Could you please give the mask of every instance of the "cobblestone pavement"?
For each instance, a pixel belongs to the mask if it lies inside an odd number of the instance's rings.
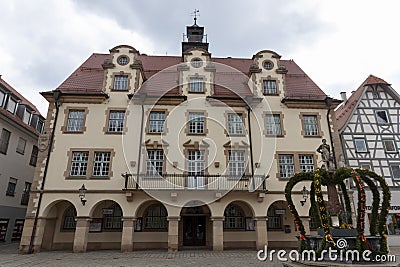
[[[64,251],[60,252],[44,252],[28,255],[18,255],[17,250],[18,244],[10,244],[6,245],[0,245],[0,266],[55,266],[59,267],[66,266],[116,266],[120,267],[125,266],[162,266],[166,267],[171,266],[193,266],[217,266],[232,267],[263,266],[282,266],[282,263],[275,259],[273,263],[268,261],[262,262],[257,259],[256,251],[250,250],[229,250],[221,252],[216,252],[205,250],[191,250],[181,251],[174,253],[169,253],[165,251],[137,251],[129,253],[122,253],[118,251],[92,251],[85,253],[75,254],[71,252]],[[391,254],[396,255],[399,259],[400,251],[400,247],[391,250]]]

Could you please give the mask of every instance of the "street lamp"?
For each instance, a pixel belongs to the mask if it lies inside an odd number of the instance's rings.
[[[304,204],[305,204],[308,197],[309,191],[305,188],[307,187],[303,186],[302,193],[303,200],[300,201],[301,205],[304,206]]]
[[[84,183],[81,188],[79,190],[79,196],[82,204],[84,207],[87,200],[85,199],[85,195],[87,190],[84,185]]]

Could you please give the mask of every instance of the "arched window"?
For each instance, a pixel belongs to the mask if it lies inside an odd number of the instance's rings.
[[[225,210],[224,214],[225,218],[224,223],[224,228],[227,229],[245,229],[245,218],[243,210],[241,207],[235,204],[229,204]]]
[[[115,203],[111,205],[111,207],[106,210],[113,210],[112,213],[108,214],[103,214],[103,228],[109,230],[118,230],[122,229],[122,211],[119,205]]]
[[[282,230],[282,215],[276,212],[279,210],[273,203],[269,208],[267,213],[268,219],[268,229],[277,230]]]
[[[63,228],[65,230],[75,230],[76,226],[76,217],[77,215],[75,207],[71,204],[65,211],[64,213]]]
[[[150,206],[149,206],[146,211],[144,215],[144,229],[153,230],[159,230],[161,229],[166,230],[168,226],[167,217],[167,212],[164,206],[160,204],[154,204]]]

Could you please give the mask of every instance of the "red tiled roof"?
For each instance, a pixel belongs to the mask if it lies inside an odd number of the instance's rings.
[[[28,106],[33,110],[36,112],[34,113],[41,115],[39,111],[34,104],[33,104],[23,96],[15,89],[4,80],[3,80],[1,76],[0,77],[0,84],[1,84],[7,89],[10,91],[21,100],[21,103]]]
[[[34,105],[24,97],[15,89],[5,81],[3,80],[1,76],[0,77],[0,84],[10,91],[21,100],[21,104],[28,106],[37,114],[43,117],[38,110],[35,105]],[[25,124],[16,114],[12,114],[6,110],[2,108],[0,108],[0,113],[6,117],[10,120],[31,132],[35,134],[35,135],[39,135],[39,133],[33,126]]]
[[[142,85],[140,92],[145,92],[151,95],[176,95],[179,93],[177,87],[178,75],[176,67],[182,61],[182,57],[174,56],[155,56],[139,55],[138,58],[142,63],[145,76],[148,80]],[[226,96],[247,95],[251,94],[250,90],[247,85],[244,85],[244,79],[247,75],[251,65],[255,62],[251,59],[237,58],[212,58],[212,61],[219,64],[215,64],[217,69],[215,81],[216,85],[214,94],[222,96]],[[102,65],[106,59],[110,59],[110,54],[93,54],[76,70],[57,88],[63,92],[88,94],[93,93],[99,93],[103,92],[103,86],[104,72]],[[323,100],[327,96],[293,60],[280,60],[280,63],[285,66],[288,71],[286,75],[286,99],[302,99]],[[238,75],[237,70],[246,75]],[[227,88],[231,88],[235,93],[230,92]],[[157,77],[153,76],[158,73]]]
[[[387,85],[391,85],[387,83],[387,82],[380,78],[372,75],[369,75],[365,81],[361,84],[357,90],[352,93],[352,94],[344,104],[340,106],[339,107],[335,112],[337,125],[339,130],[341,130],[349,119],[359,99],[363,93],[367,85],[382,84]]]

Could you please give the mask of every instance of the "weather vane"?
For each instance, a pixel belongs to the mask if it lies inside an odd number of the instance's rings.
[[[199,10],[195,9],[194,12],[191,13],[192,16],[194,16],[194,24],[197,25],[197,16],[201,16],[199,14]]]

